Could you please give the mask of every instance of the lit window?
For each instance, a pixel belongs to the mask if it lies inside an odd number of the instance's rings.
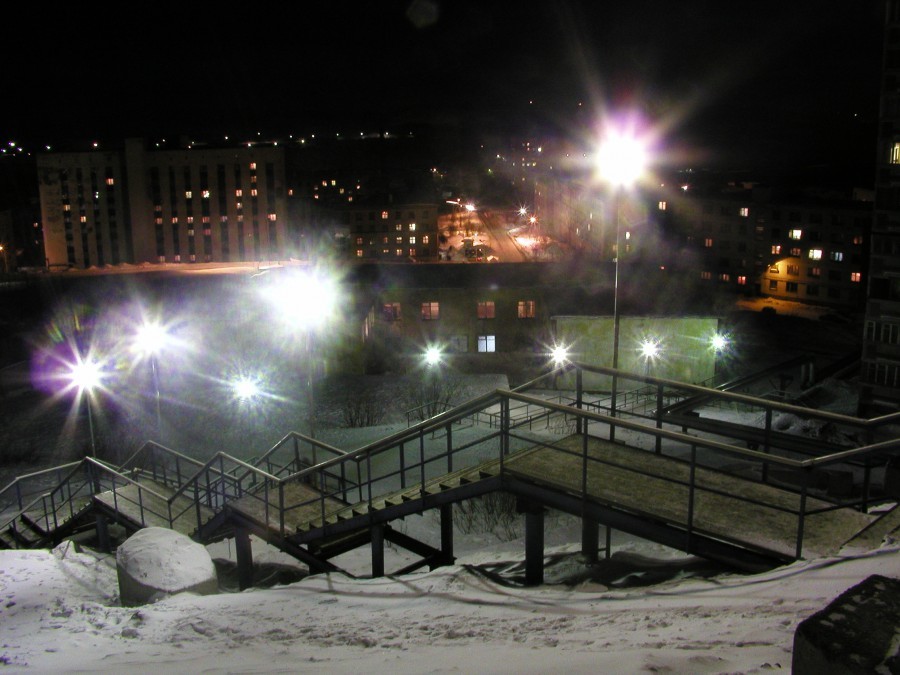
[[[388,211],[382,211],[381,214],[381,219],[388,219],[389,215]]]
[[[730,282],[730,278],[731,278],[729,273],[720,273],[718,277],[719,281],[726,282]]]
[[[416,255],[416,249],[414,248],[410,248],[408,251],[408,255],[411,257],[415,257]]]
[[[743,286],[747,284],[747,277],[742,275],[737,277],[737,284]]]
[[[701,279],[706,280],[711,280],[712,278],[712,273],[709,271],[702,271],[700,277],[701,275]]]
[[[268,214],[268,220],[272,222],[275,222],[277,219],[276,214],[272,213]]]
[[[416,237],[414,236],[410,236],[409,239],[409,244],[416,244]]]
[[[791,229],[788,234],[789,238],[795,240],[800,240],[802,237],[802,229]]]
[[[862,235],[857,235],[852,238],[852,243],[855,245],[860,245],[863,243],[863,239]]]
[[[482,319],[495,319],[495,305],[494,301],[479,301],[477,304],[477,318]]]
[[[851,282],[857,282],[857,283],[861,281],[861,273],[859,272],[852,272],[851,275]]]
[[[157,217],[155,220],[155,224],[160,225],[164,224],[163,223],[163,218],[161,217]]]
[[[480,335],[478,338],[478,353],[486,353],[495,352],[495,335]]]
[[[525,318],[535,318],[535,301],[531,300],[526,300],[522,301],[518,301],[517,312],[518,310],[518,318],[522,319]]]
[[[189,216],[185,219],[188,224],[192,224],[194,221],[194,220],[193,216]]]
[[[748,217],[749,215],[749,208],[747,207],[741,207],[739,211],[739,215],[743,217]]]
[[[332,187],[336,186],[336,179],[332,179],[330,184],[331,184]]]
[[[819,249],[810,249],[808,254],[808,258],[812,260],[818,260],[822,259],[823,250]]]
[[[251,188],[251,197],[256,197],[258,196],[257,189],[253,188],[252,190]]]
[[[185,197],[188,199],[192,199],[192,191],[186,191],[185,193]]]
[[[361,237],[357,237],[356,240],[356,244],[358,245],[362,245],[363,243],[363,238]]]
[[[843,252],[837,251],[832,251],[830,254],[830,258],[832,261],[839,262],[843,261],[844,255],[843,257]]]
[[[430,240],[429,235],[423,235],[422,238],[422,243],[426,245],[430,243]]]
[[[71,206],[70,204],[66,204],[63,206],[63,210],[66,212],[72,211],[71,210]]]
[[[203,190],[202,193],[202,198],[207,199],[211,198],[210,197],[210,191],[208,190]]]
[[[780,254],[782,249],[781,245],[773,245],[771,248],[771,254],[774,255],[778,255]]]
[[[799,276],[799,265],[793,264],[787,264],[787,275]]]
[[[403,250],[399,248],[395,249],[395,254],[398,258],[399,257],[403,255]]]
[[[796,247],[790,249],[790,255],[793,257],[800,257],[802,254],[802,249],[800,248]]]
[[[421,316],[422,320],[435,320],[439,319],[439,302],[430,301],[421,303]]]
[[[397,236],[396,239],[396,243],[398,244],[402,244],[403,240],[402,236]]]
[[[249,167],[251,171],[255,171],[257,167],[256,163],[255,162],[251,162],[249,165]]]
[[[177,224],[179,220],[177,216],[173,216],[171,219],[171,223],[173,224]]]
[[[109,186],[113,186],[114,184],[114,179],[110,177],[106,179],[106,184]]]
[[[663,201],[659,201],[661,202],[658,202],[658,210],[663,211],[667,210],[667,202]]]
[[[704,246],[710,249],[713,245],[713,239],[711,238],[706,238],[704,241]]]
[[[242,189],[236,189],[235,192],[235,196],[238,197],[242,197],[243,191],[242,193]]]
[[[400,320],[401,316],[401,307],[400,303],[384,303],[382,310],[382,316],[385,321],[391,322]]]
[[[890,162],[892,164],[900,164],[900,143],[895,142],[891,149]]]
[[[409,229],[409,231],[415,231],[416,229],[416,223],[410,223],[408,227]]]
[[[81,215],[79,220],[80,220],[81,223],[86,223],[87,221],[87,219],[85,215]]]
[[[402,231],[403,227],[401,223],[400,225],[399,223],[395,225],[395,231]]]

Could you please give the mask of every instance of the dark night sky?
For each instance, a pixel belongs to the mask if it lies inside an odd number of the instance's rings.
[[[506,129],[539,125],[572,131],[579,100],[582,121],[611,106],[636,105],[661,122],[672,145],[746,162],[830,161],[839,156],[867,163],[873,154],[882,32],[880,0],[790,0],[737,3],[713,0],[607,2],[602,0],[525,2],[460,0],[340,0],[318,3],[249,3],[210,10],[207,3],[113,4],[102,9],[52,10],[39,5],[27,42],[2,41],[7,96],[0,119],[0,135],[32,143],[75,137],[117,139],[127,135],[190,134],[306,134],[318,128],[399,129],[406,124],[429,122]]]

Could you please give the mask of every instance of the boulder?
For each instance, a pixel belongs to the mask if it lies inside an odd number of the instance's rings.
[[[793,675],[842,675],[872,673],[900,673],[900,580],[874,574],[843,593],[825,608],[801,622],[795,631],[792,668]]]
[[[177,593],[188,592],[204,595],[218,593],[218,582],[214,564],[206,548],[184,535],[165,528],[150,527],[140,530],[118,547],[116,555],[117,572],[121,603],[126,606],[135,606],[151,603]]]

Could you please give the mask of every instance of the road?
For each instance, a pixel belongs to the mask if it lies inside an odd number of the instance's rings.
[[[481,225],[482,238],[501,262],[526,262],[529,258],[516,244],[507,231],[500,217],[490,211],[478,211],[478,215]]]

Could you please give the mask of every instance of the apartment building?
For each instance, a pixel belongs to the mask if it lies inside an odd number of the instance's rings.
[[[879,132],[877,147],[874,219],[869,249],[870,263],[864,333],[861,378],[860,413],[869,416],[897,411],[900,406],[900,0],[885,0],[885,33]]]
[[[436,203],[395,203],[385,198],[382,202],[372,198],[367,204],[351,204],[339,210],[339,219],[345,229],[347,241],[347,257],[353,260],[369,262],[377,261],[386,262],[437,261],[438,257],[438,208]]]
[[[177,263],[254,261],[279,259],[290,255],[284,148],[277,146],[256,145],[216,148],[186,144],[176,149],[151,148],[141,139],[128,139],[122,148],[107,150],[96,147],[88,151],[41,153],[37,159],[41,212],[44,226],[46,259],[49,266],[86,268],[127,263]]]

